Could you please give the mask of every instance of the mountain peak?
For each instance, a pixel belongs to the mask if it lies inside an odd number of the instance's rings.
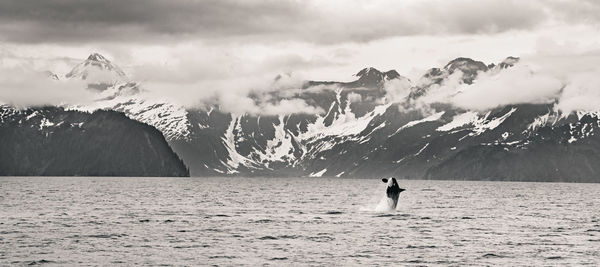
[[[46,76],[53,80],[58,80],[60,79],[58,75],[48,70],[43,72]]]
[[[384,77],[388,80],[399,78],[402,76],[395,70],[390,70],[384,73]]]
[[[510,56],[508,57],[500,63],[498,65],[501,69],[505,69],[511,67],[512,67],[517,63],[518,63],[520,59],[521,58],[517,57]]]
[[[399,73],[395,70],[390,70],[386,72],[382,72],[375,68],[371,67],[367,67],[359,71],[355,76],[359,77],[359,79],[365,79],[376,78],[388,80],[395,79],[401,77]]]
[[[360,77],[355,83],[358,87],[376,88],[380,88],[383,83],[388,80],[397,79],[401,77],[399,73],[394,70],[390,70],[386,72],[382,72],[375,68],[371,67],[367,67],[359,71],[355,76]]]
[[[487,71],[487,67],[483,62],[474,60],[470,58],[468,58],[460,57],[450,61],[444,68],[445,69],[449,71],[451,73],[455,71],[453,70],[459,69],[464,72],[467,71]]]
[[[383,73],[375,68],[371,67],[367,67],[359,71],[355,76],[362,78],[362,77],[372,75],[380,75]]]
[[[100,62],[109,63],[110,61],[100,54],[98,53],[93,53],[88,56],[87,60]]]
[[[125,73],[121,69],[99,53],[93,53],[88,56],[88,58],[74,67],[70,72],[65,75],[66,78],[76,78],[89,81],[87,82],[90,87],[99,87],[101,91],[118,82],[128,81],[128,79]]]
[[[456,70],[460,70],[463,74],[463,81],[470,85],[477,76],[478,72],[485,72],[489,69],[487,65],[483,62],[474,60],[470,58],[459,57],[449,62],[444,68],[449,74],[453,74]]]

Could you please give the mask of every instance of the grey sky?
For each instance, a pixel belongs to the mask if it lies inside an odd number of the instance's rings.
[[[600,3],[591,1],[582,1],[575,3],[554,0],[542,1],[485,0],[471,1],[464,0],[446,1],[348,1],[230,0],[204,0],[200,1],[178,0],[107,0],[103,1],[85,0],[6,0],[0,2],[0,37],[5,42],[39,43],[50,42],[66,43],[73,42],[148,42],[175,42],[184,39],[203,39],[220,41],[247,38],[257,41],[305,41],[319,43],[366,42],[394,36],[498,33],[510,30],[534,29],[556,20],[565,20],[586,23],[598,23]]]

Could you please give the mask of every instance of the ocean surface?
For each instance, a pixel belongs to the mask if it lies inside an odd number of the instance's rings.
[[[200,265],[270,265],[274,266],[301,265],[349,266],[356,265],[452,265],[461,266],[476,265],[531,266],[600,265],[600,184],[492,182],[398,180],[400,185],[408,190],[402,193],[396,210],[386,211],[379,205],[387,186],[377,179],[281,178],[106,178],[86,177],[66,178],[38,177],[2,177],[0,181],[0,265]]]

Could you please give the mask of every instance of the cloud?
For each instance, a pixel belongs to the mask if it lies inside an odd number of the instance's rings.
[[[462,79],[463,73],[459,70],[453,73],[443,80],[441,84],[434,84],[429,87],[425,95],[417,99],[416,104],[419,108],[428,108],[431,104],[438,103],[449,103],[453,96],[460,92],[460,87],[462,84]],[[420,80],[417,85],[423,86],[423,80]]]
[[[410,80],[406,79],[394,79],[392,80],[386,81],[384,85],[384,89],[386,93],[386,100],[390,102],[404,102],[410,93],[412,86]]]
[[[357,93],[352,92],[348,94],[347,97],[348,100],[353,103],[356,102],[360,102],[362,101],[362,97],[361,95]]]
[[[218,106],[225,112],[274,115],[293,112],[315,114],[323,112],[320,108],[311,106],[304,100],[298,98],[305,81],[301,73],[303,69],[330,65],[333,64],[317,56],[309,58],[289,52],[255,47],[243,49],[237,57],[229,53],[240,46],[223,47],[217,48],[210,46],[206,49],[197,50],[196,43],[178,45],[169,49],[162,47],[145,47],[136,51],[138,62],[125,68],[130,76],[128,80],[141,82],[142,93],[141,97],[156,100],[163,100],[188,107]],[[74,79],[64,79],[55,82],[42,74],[53,64],[38,64],[38,59],[18,56],[6,51],[0,50],[0,64],[3,75],[0,79],[1,84],[0,101],[20,106],[72,104],[85,104],[103,97],[96,91],[86,90],[87,84],[102,81],[115,81],[114,72],[108,71],[98,71],[94,68],[86,70],[87,78],[85,82]],[[144,63],[147,54],[151,57],[154,52],[170,59],[165,65],[152,58]],[[62,77],[84,58],[70,63],[70,68],[57,74]],[[120,67],[118,58],[112,62]],[[244,57],[243,61],[238,56]]]
[[[600,20],[600,3],[596,0],[580,0],[576,2],[571,1],[559,0],[547,0],[545,3],[548,9],[550,9],[554,12],[556,19],[561,20],[572,22],[583,23],[588,23],[597,24]]]
[[[600,58],[600,51],[595,50],[582,53],[570,54],[536,54],[525,57],[515,66],[498,72],[492,71],[479,74],[475,83],[470,85],[461,83],[461,73],[451,75],[440,85],[431,87],[425,95],[417,100],[416,106],[426,110],[436,103],[448,104],[466,110],[485,111],[499,107],[518,104],[555,104],[560,111],[567,114],[577,111],[600,111]]]
[[[293,75],[281,75],[275,78],[259,76],[255,77],[241,77],[224,80],[216,80],[193,83],[155,82],[149,81],[143,85],[146,90],[144,97],[164,100],[188,107],[218,106],[221,111],[237,114],[272,115],[297,113],[314,114],[324,113],[323,109],[309,105],[305,100],[297,97],[302,91],[303,80]]]
[[[498,107],[514,104],[518,104],[531,103],[535,104],[546,103],[552,103],[560,93],[563,86],[562,81],[550,75],[543,73],[536,73],[526,66],[522,65],[516,65],[515,67],[507,69],[497,74],[493,74],[483,73],[479,75],[477,82],[472,85],[462,85],[458,87],[459,92],[450,98],[450,102],[454,105],[461,108],[472,110],[487,110]]]
[[[194,34],[205,37],[254,34],[271,31],[285,26],[276,23],[294,22],[298,5],[291,1],[255,1],[211,0],[196,1],[176,0],[167,2],[156,0],[127,0],[118,2],[106,1],[51,0],[40,2],[32,0],[9,0],[0,2],[0,17],[2,24],[1,31],[6,38],[19,42],[67,41],[65,42],[114,40],[129,41],[151,38],[166,39]]]
[[[246,76],[252,79],[259,76],[268,76],[268,80],[272,80],[278,75],[288,73],[297,73],[309,69],[316,69],[338,65],[338,63],[329,59],[317,51],[311,51],[310,55],[304,55],[299,52],[294,51],[293,47],[278,48],[252,44],[240,45],[207,45],[200,42],[186,42],[173,46],[156,46],[131,49],[136,62],[130,66],[130,71],[135,79],[143,81],[149,80],[154,81],[181,83],[194,83],[199,81],[236,79]]]
[[[600,72],[587,72],[585,73],[577,74],[571,77],[570,77],[568,85],[564,89],[561,95],[558,104],[558,108],[565,113],[568,114],[575,111],[600,111],[600,80],[599,76]]]
[[[310,106],[305,100],[301,99],[284,99],[275,104],[271,104],[269,103],[260,107],[260,114],[269,115],[284,115],[304,113],[307,114],[320,114],[325,113],[323,109],[319,107]]]
[[[207,0],[199,1],[177,0],[166,1],[154,0],[94,1],[65,0],[0,0],[0,40],[11,42],[38,43],[51,42],[62,43],[99,42],[170,42],[183,39],[195,39],[223,41],[239,41],[248,40],[268,42],[277,41],[296,41],[328,44],[346,42],[366,42],[394,36],[496,33],[513,30],[532,29],[550,21],[567,21],[577,23],[599,22],[598,5],[591,1],[569,2],[566,9],[563,1],[551,1],[481,0],[477,1],[459,0],[450,1],[444,0],[409,1],[377,0],[373,1],[323,0],[296,1],[290,0]],[[584,11],[584,19],[575,19],[580,11]]]
[[[532,57],[531,61],[536,62],[540,72],[548,73],[561,79],[565,85],[558,99],[558,108],[565,113],[570,113],[576,111],[600,111],[600,65],[597,63],[600,62],[600,50],[587,51],[587,52],[571,54],[545,54],[541,56]]]
[[[574,48],[572,53],[565,53],[557,50],[552,53],[546,53],[534,55],[525,58],[539,74],[544,75],[548,75],[560,80],[563,84],[562,90],[556,100],[558,109],[567,114],[576,111],[600,111],[600,64],[600,50],[579,51]]]
[[[95,97],[93,93],[84,89],[86,86],[83,82],[74,80],[64,81],[58,81],[50,79],[46,73],[34,71],[18,67],[0,67],[0,98],[0,102],[18,107],[40,106],[47,105],[62,105],[91,103]]]

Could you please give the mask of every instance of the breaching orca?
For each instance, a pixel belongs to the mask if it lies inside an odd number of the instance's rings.
[[[388,179],[384,178],[381,180],[388,185],[386,190],[388,203],[390,209],[396,209],[397,204],[399,196],[399,194],[403,191],[405,191],[405,189],[400,188],[395,178]]]

